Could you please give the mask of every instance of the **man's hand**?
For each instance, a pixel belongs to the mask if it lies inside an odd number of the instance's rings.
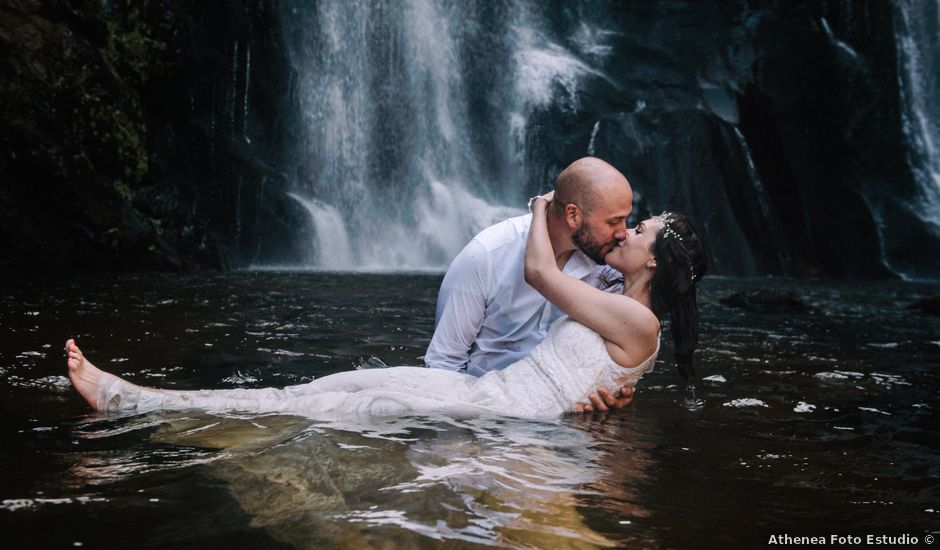
[[[601,388],[588,396],[590,404],[580,403],[576,404],[576,411],[580,413],[605,413],[612,409],[617,410],[623,409],[631,403],[633,398],[634,390],[632,386],[623,386],[614,394],[610,393],[607,389]]]

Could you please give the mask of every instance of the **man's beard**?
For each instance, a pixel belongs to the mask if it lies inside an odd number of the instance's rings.
[[[602,249],[616,243],[612,241],[600,243],[591,238],[587,230],[587,226],[583,223],[580,228],[573,234],[572,238],[577,247],[586,255],[599,265],[607,265],[604,257],[606,254],[601,253]]]

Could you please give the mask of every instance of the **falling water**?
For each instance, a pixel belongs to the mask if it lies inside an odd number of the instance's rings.
[[[914,171],[920,194],[915,212],[925,224],[932,227],[936,234],[940,234],[940,67],[937,53],[940,49],[940,7],[934,2],[920,2],[912,0],[904,0],[897,3],[896,31],[898,50],[898,77],[902,100],[902,113],[904,129],[911,144],[910,163]]]
[[[228,111],[229,113],[229,122],[230,128],[234,131],[236,127],[235,122],[235,111],[236,111],[238,88],[237,89],[238,69],[239,45],[239,41],[235,39],[233,47],[232,58],[231,83],[229,89],[230,98]]]
[[[595,155],[595,144],[597,135],[601,125],[599,119],[593,126],[591,134],[587,151],[588,155]]]
[[[860,59],[858,53],[848,44],[844,41],[838,38],[832,30],[826,18],[824,16],[821,20],[822,27],[828,39],[840,50],[854,60]]]
[[[245,70],[243,96],[242,123],[242,133],[247,143],[250,143],[250,139],[248,135],[248,129],[249,97],[249,88],[251,77],[251,49],[249,44],[246,48]]]
[[[314,224],[314,228],[316,243],[315,249],[318,253],[315,264],[325,269],[348,269],[352,267],[346,256],[329,254],[333,248],[339,248],[345,250],[351,250],[350,241],[340,212],[335,208],[314,199],[306,199],[291,192],[290,196],[302,204],[309,214]]]
[[[293,31],[290,55],[298,77],[297,91],[304,120],[298,172],[292,195],[310,215],[312,267],[331,269],[413,269],[442,268],[478,230],[503,218],[522,214],[527,192],[523,175],[527,137],[539,129],[529,127],[530,114],[549,107],[573,110],[578,104],[582,78],[604,76],[591,63],[603,57],[605,35],[582,25],[568,43],[588,45],[573,52],[561,45],[566,41],[550,35],[531,9],[521,2],[496,3],[486,7],[428,0],[382,3],[353,0],[346,2],[324,2],[302,8],[291,8],[283,14],[284,26]]]
[[[786,271],[790,268],[792,260],[787,252],[787,248],[783,242],[784,237],[782,232],[779,228],[779,222],[768,202],[764,185],[759,175],[745,137],[736,125],[732,130],[740,146],[741,153],[745,160],[749,180],[757,192],[755,194],[764,223],[770,228],[769,234],[774,244],[774,248],[777,252],[777,258]]]

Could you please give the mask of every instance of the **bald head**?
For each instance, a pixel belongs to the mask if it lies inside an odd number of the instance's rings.
[[[608,163],[595,157],[585,157],[575,161],[559,174],[556,180],[554,198],[552,203],[553,209],[556,213],[562,213],[567,205],[574,204],[581,210],[584,216],[588,216],[602,200],[613,197],[621,203],[625,198],[629,209],[632,198],[632,190],[626,178],[618,170]]]

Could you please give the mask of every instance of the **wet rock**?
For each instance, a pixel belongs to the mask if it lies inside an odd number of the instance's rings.
[[[916,310],[929,315],[940,315],[940,294],[935,294],[924,297],[910,305],[908,309]]]
[[[804,313],[811,309],[802,298],[793,292],[777,292],[772,290],[762,289],[761,290],[737,292],[720,299],[720,303],[732,307],[751,311],[773,313]]]
[[[529,113],[521,143],[496,139],[506,118],[500,106],[516,101],[511,70],[499,70],[499,60],[513,59],[512,36],[496,30],[506,18],[497,1],[479,9],[493,11],[482,25],[462,29],[472,40],[458,39],[472,131],[473,180],[497,181],[504,201],[544,190],[564,165],[587,152],[609,160],[628,176],[635,191],[634,213],[640,218],[666,209],[687,212],[705,236],[713,274],[737,275],[886,276],[885,262],[902,272],[937,272],[940,241],[924,224],[913,223],[904,205],[918,196],[909,158],[899,87],[894,2],[802,2],[790,1],[748,4],[667,2],[652,4],[528,2],[534,11],[545,10],[545,40],[557,40],[593,68],[573,89],[574,79],[561,75],[551,82],[557,99]],[[203,2],[50,2],[9,0],[0,11],[0,144],[0,189],[0,273],[34,268],[132,270],[203,266],[220,268],[303,261],[310,252],[306,214],[284,194],[299,182],[317,181],[318,168],[328,161],[308,139],[291,50],[300,51],[327,73],[326,45],[296,39],[311,31],[291,3],[207,0]],[[403,175],[415,159],[403,154],[416,114],[393,82],[412,77],[381,54],[367,72],[389,103],[371,145],[378,181],[415,188]],[[391,54],[399,38],[391,18],[375,18],[374,30],[388,40],[369,49]],[[604,21],[604,41],[581,40],[594,21]],[[323,178],[324,191],[350,183]],[[873,217],[870,204],[882,205],[880,216]]]
[[[209,2],[194,4],[141,3],[128,0],[102,3],[47,2],[11,0],[0,13],[0,72],[6,76],[0,88],[0,180],[8,183],[0,187],[0,273],[59,270],[81,271],[176,270],[203,267],[219,268],[273,260],[260,252],[291,256],[299,248],[297,232],[284,230],[305,220],[283,193],[287,181],[280,167],[281,139],[292,134],[292,121],[298,119],[285,86],[291,74],[277,34],[271,31],[276,22],[270,5],[247,2]],[[249,55],[262,60],[249,70]]]

